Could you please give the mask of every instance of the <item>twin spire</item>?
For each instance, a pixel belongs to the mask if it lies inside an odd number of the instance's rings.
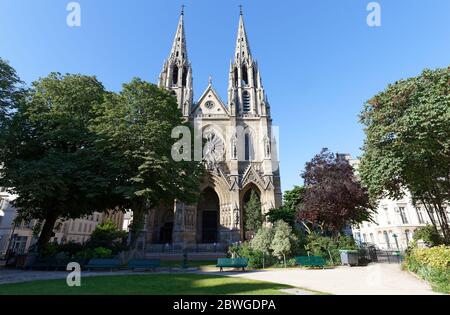
[[[171,58],[178,57],[182,59],[188,60],[188,55],[187,51],[185,30],[184,23],[184,5],[182,5],[180,16],[177,28],[170,55]],[[251,54],[250,47],[245,27],[243,16],[242,6],[240,6],[240,16],[237,36],[235,54],[235,60],[241,62],[246,58],[251,59]]]
[[[238,30],[237,35],[234,59],[230,64],[228,99],[229,110],[231,115],[266,115],[268,106],[262,85],[261,78],[257,63],[253,60],[247,35],[241,5]],[[159,86],[165,88],[174,92],[177,98],[178,104],[185,117],[190,116],[193,105],[193,87],[192,68],[188,58],[185,30],[184,21],[184,6],[182,6],[181,12],[174,40],[172,46],[169,58],[165,61],[164,66],[159,79]]]

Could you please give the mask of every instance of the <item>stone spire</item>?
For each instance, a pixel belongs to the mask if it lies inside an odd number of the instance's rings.
[[[242,6],[241,6],[239,23],[237,37],[236,41],[235,58],[236,62],[242,63],[243,61],[247,59],[251,59],[251,54],[250,47],[245,27],[243,15],[242,10]]]
[[[159,87],[168,89],[174,92],[180,109],[185,117],[189,116],[192,108],[193,100],[193,85],[192,68],[188,58],[184,21],[184,6],[182,6],[181,12],[176,32],[168,59],[164,63],[162,71],[159,78]]]
[[[180,16],[177,28],[170,55],[170,57],[174,57],[178,58],[182,60],[184,59],[187,60],[188,58],[187,52],[186,41],[184,22],[184,6],[182,6],[182,10]]]
[[[268,112],[266,107],[265,94],[258,65],[253,59],[251,52],[241,6],[237,36],[234,60],[230,65],[228,96],[228,103],[232,113],[238,116],[252,117],[262,116],[266,116]]]

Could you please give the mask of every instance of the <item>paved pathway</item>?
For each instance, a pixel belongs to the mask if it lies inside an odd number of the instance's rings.
[[[407,272],[401,270],[400,265],[396,264],[371,264],[366,267],[339,267],[334,269],[316,270],[311,270],[297,269],[239,272],[225,273],[230,276],[279,283],[301,288],[339,295],[431,295],[436,294],[427,283],[419,279]],[[215,272],[213,274],[225,274]]]

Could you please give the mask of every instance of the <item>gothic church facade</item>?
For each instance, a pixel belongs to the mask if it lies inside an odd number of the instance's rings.
[[[182,11],[169,57],[165,62],[158,83],[159,87],[169,90],[176,96],[181,113],[201,134],[204,140],[203,161],[207,170],[207,175],[200,188],[201,192],[197,205],[188,205],[175,201],[173,207],[162,205],[149,214],[146,224],[146,244],[172,244],[184,247],[201,244],[220,244],[227,245],[245,239],[245,206],[253,190],[261,200],[262,213],[281,205],[280,178],[276,138],[272,128],[270,108],[262,82],[260,70],[251,52],[242,13],[240,15],[235,53],[229,67],[227,102],[223,101],[215,90],[211,81],[198,101],[194,102],[193,95],[193,71],[188,55],[184,22],[184,13]]]

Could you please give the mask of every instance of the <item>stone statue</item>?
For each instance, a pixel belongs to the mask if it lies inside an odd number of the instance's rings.
[[[234,225],[236,229],[239,229],[240,223],[240,217],[239,208],[236,207],[234,215],[235,222],[234,220]]]

